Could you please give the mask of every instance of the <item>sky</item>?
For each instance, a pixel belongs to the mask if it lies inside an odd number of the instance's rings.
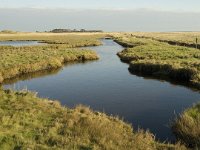
[[[0,0],[0,7],[3,8],[18,8],[22,7],[27,8],[67,8],[72,9],[77,8],[77,9],[81,8],[90,9],[100,9],[104,8],[115,9],[133,9],[144,8],[153,9],[175,11],[189,11],[191,12],[196,11],[200,11],[199,9],[200,5],[200,1],[198,0]]]
[[[107,31],[177,31],[200,31],[200,0],[98,0],[30,0],[0,0],[0,30],[9,29],[21,31],[40,31],[49,30],[55,28],[72,28],[101,29]]]

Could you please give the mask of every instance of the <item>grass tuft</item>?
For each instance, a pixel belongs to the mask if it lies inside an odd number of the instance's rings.
[[[198,105],[192,107],[192,108],[185,110],[175,121],[172,125],[172,129],[177,138],[181,141],[186,145],[189,147],[196,148],[200,148],[200,104],[196,104]]]

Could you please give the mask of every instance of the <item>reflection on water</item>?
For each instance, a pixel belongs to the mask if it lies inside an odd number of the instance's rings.
[[[89,106],[95,110],[102,111],[108,114],[117,115],[124,119],[126,121],[133,124],[135,128],[140,127],[144,129],[148,129],[155,134],[157,138],[163,141],[168,139],[173,140],[174,138],[169,127],[168,128],[169,123],[175,116],[174,112],[179,113],[188,107],[200,100],[200,94],[186,87],[172,84],[168,82],[151,79],[146,79],[142,77],[131,74],[128,70],[129,66],[125,63],[122,63],[116,54],[124,48],[111,40],[103,40],[104,45],[96,47],[90,47],[100,55],[100,60],[87,63],[79,63],[67,65],[59,71],[50,75],[46,75],[31,79],[28,77],[18,81],[15,84],[6,82],[4,85],[5,88],[17,87],[22,88],[27,87],[29,90],[38,92],[39,96],[52,99],[58,99],[64,105],[71,107],[81,104]]]
[[[162,82],[168,82],[175,86],[182,86],[190,89],[196,92],[200,92],[195,86],[196,85],[193,85],[187,82],[184,82],[172,80],[170,78],[164,77],[162,77],[158,76],[160,77],[156,77],[149,75],[143,75],[145,74],[135,72],[129,69],[129,72],[133,75],[140,77],[142,77],[146,80],[154,80]]]
[[[33,73],[27,73],[16,77],[11,79],[7,80],[4,81],[4,84],[13,84],[19,81],[30,80],[34,78],[42,78],[42,77],[54,75],[58,73],[61,69],[54,69],[52,70],[48,70],[40,71]]]
[[[58,68],[56,69],[46,70],[38,71],[36,72],[23,74],[16,77],[10,79],[4,80],[3,84],[6,85],[11,85],[11,84],[15,85],[16,82],[21,81],[30,80],[34,78],[42,78],[46,76],[56,75],[60,70],[61,72],[62,68]],[[64,63],[64,67],[65,67],[78,64],[79,63],[85,64],[92,63],[91,61],[77,61],[75,62],[69,62],[65,64]]]

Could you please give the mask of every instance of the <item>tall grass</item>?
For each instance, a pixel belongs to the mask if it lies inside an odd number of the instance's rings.
[[[200,104],[196,104],[198,105],[192,107],[192,108],[185,110],[175,121],[172,125],[173,132],[175,133],[176,137],[188,146],[196,149],[200,148]]]
[[[115,149],[124,150],[130,150],[134,149],[139,150],[147,150],[180,149],[185,149],[185,147],[180,145],[174,145],[159,143],[155,141],[154,137],[151,133],[140,130],[141,131],[134,131],[130,125],[116,117],[108,116],[103,113],[93,111],[87,107],[81,106],[77,106],[76,108],[72,109],[66,107],[62,107],[57,101],[50,101],[52,100],[38,98],[35,93],[31,93],[27,91],[19,91],[17,92],[9,90],[0,90],[0,149],[52,149],[57,150],[72,149],[103,150],[101,149],[110,150],[117,150]]]

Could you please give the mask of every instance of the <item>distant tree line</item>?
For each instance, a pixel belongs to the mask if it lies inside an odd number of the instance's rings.
[[[8,30],[3,30],[1,31],[0,32],[1,33],[9,34],[18,33],[16,31]]]
[[[91,30],[81,29],[79,30],[75,29],[71,30],[73,29],[54,29],[49,32],[56,33],[64,33],[77,32],[104,32],[101,30]]]

